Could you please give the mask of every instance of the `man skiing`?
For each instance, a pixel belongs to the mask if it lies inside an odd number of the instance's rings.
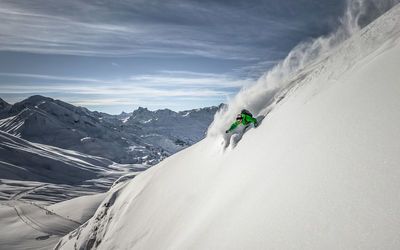
[[[254,123],[255,128],[256,127],[258,126],[258,122],[257,119],[253,118],[251,113],[245,109],[241,111],[241,113],[237,115],[236,120],[231,126],[229,129],[224,132],[228,133],[236,128],[239,124],[243,124],[245,127],[246,128],[251,124],[249,123]]]

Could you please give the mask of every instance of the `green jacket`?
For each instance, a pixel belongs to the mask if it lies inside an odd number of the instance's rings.
[[[258,123],[257,119],[254,118],[250,116],[245,114],[241,114],[242,118],[242,122],[235,121],[228,130],[228,131],[232,131],[234,129],[241,123],[245,126],[246,126],[250,123],[254,123],[255,127],[256,125],[257,127]]]

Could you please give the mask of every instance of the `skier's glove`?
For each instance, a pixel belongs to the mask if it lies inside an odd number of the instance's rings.
[[[259,125],[259,123],[254,123],[254,127],[256,127],[256,129]]]
[[[225,133],[229,133],[229,130],[226,130]]]

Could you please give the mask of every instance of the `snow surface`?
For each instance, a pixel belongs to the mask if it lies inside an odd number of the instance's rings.
[[[141,174],[131,181],[118,184],[112,188],[92,219],[60,241],[55,249],[400,249],[400,243],[400,142],[400,84],[398,74],[400,62],[400,5],[397,5],[381,17],[355,34],[348,40],[322,56],[318,60],[292,75],[285,88],[273,92],[274,100],[260,107],[259,103],[246,103],[261,115],[267,115],[258,128],[249,130],[235,147],[224,147],[228,137],[222,136],[223,126],[217,115],[208,137],[200,142],[170,157]],[[260,100],[262,86],[256,86],[244,93],[254,93],[247,100]],[[225,117],[223,111],[219,117]]]
[[[69,219],[79,222],[81,224],[85,223],[89,219],[93,216],[98,207],[104,199],[107,193],[98,193],[100,194],[89,195],[83,196],[65,201],[57,203],[53,205],[46,207],[49,211],[57,214]]]

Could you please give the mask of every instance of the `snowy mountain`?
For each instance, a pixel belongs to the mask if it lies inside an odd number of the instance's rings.
[[[112,188],[92,219],[60,241],[55,249],[400,249],[400,206],[398,200],[400,193],[400,110],[398,66],[400,62],[400,4],[392,9],[339,45],[321,54],[310,63],[289,75],[277,87],[270,89],[263,81],[242,93],[227,109],[219,113],[204,140],[166,159],[130,181],[120,183]],[[248,95],[246,107],[265,118],[258,128],[247,131],[235,147],[230,143],[235,138],[222,132],[231,121],[225,119],[239,110],[242,95]],[[145,122],[155,119],[145,110],[141,110],[140,118]],[[269,81],[276,79],[274,70],[264,78]]]
[[[171,154],[176,152],[199,141],[205,137],[205,133],[212,122],[215,114],[224,105],[220,105],[219,107],[206,108],[177,112],[172,111],[167,109],[159,110],[153,112],[141,107],[134,111],[130,117],[124,121],[124,129],[129,133],[139,133],[144,134],[140,137],[151,145],[158,145],[160,146]],[[162,137],[166,137],[170,140],[166,140]]]
[[[3,182],[8,182],[15,181],[19,182],[18,186],[24,181],[51,184],[77,187],[78,186],[87,187],[89,182],[97,181],[100,183],[89,185],[88,193],[103,192],[108,190],[115,180],[121,176],[134,170],[143,169],[140,165],[129,164],[121,165],[115,163],[105,158],[87,155],[79,152],[31,142],[0,131],[0,175]],[[14,189],[0,189],[0,200],[7,200],[18,192],[18,188]],[[42,193],[43,197],[37,198],[32,198],[32,200],[39,200],[51,203],[60,201],[60,197],[54,196],[50,193]],[[78,196],[66,191],[61,200],[71,197]],[[28,194],[25,199],[30,199]]]
[[[3,110],[7,110],[12,106],[6,102],[2,99],[0,97],[0,112],[2,112]]]
[[[108,159],[97,157],[90,157],[86,155],[71,151],[64,150],[54,147],[41,144],[35,144],[11,135],[0,131],[0,145],[1,163],[0,174],[2,178],[7,179],[20,180],[37,181],[68,184],[79,182],[93,178],[100,173],[103,168],[113,163]]]
[[[206,130],[211,123],[218,108],[213,107],[176,113],[170,110],[148,111],[148,115],[152,117],[153,121],[141,120],[142,107],[131,114],[126,113],[116,116],[98,112],[92,112],[84,108],[75,106],[61,101],[41,96],[33,96],[11,106],[2,101],[0,112],[0,130],[30,141],[78,151],[87,154],[104,157],[120,163],[138,163],[151,166],[168,156],[204,138]]]

